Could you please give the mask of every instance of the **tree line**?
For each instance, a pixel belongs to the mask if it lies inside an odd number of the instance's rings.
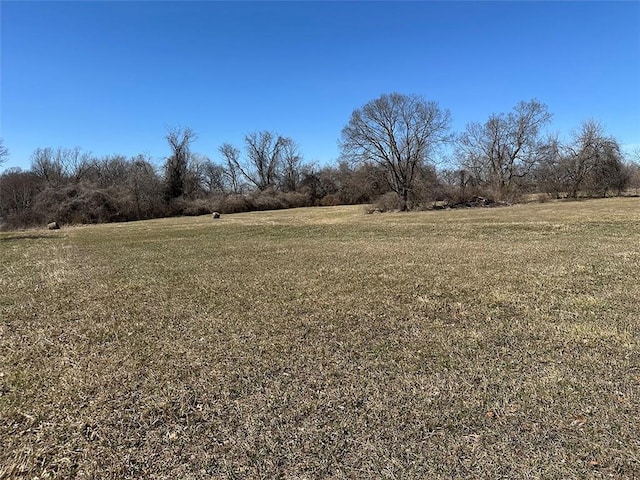
[[[486,121],[469,123],[461,133],[451,133],[451,112],[417,95],[384,94],[354,111],[341,133],[339,143],[341,154],[337,164],[320,166],[305,161],[300,147],[293,139],[271,131],[258,131],[247,134],[241,147],[224,142],[213,158],[191,151],[197,135],[191,128],[171,128],[166,135],[168,154],[161,166],[145,155],[96,157],[78,148],[38,148],[32,153],[30,170],[8,169],[0,176],[0,224],[11,229],[55,221],[62,223],[91,223],[136,220],[178,215],[198,215],[215,211],[226,213],[307,206],[373,203],[378,210],[403,210],[465,205],[480,197],[486,202],[516,202],[533,193],[545,198],[619,195],[631,188],[640,189],[639,153],[634,160],[624,157],[619,142],[594,120],[587,120],[566,138],[544,133],[553,118],[546,105],[536,100],[519,102],[510,112],[490,115]],[[10,152],[0,140],[0,166]]]

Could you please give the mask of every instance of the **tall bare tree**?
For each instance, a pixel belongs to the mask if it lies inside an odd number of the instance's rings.
[[[246,153],[247,157],[245,163],[235,162],[236,167],[246,179],[262,191],[277,186],[278,175],[286,149],[290,146],[293,141],[289,138],[267,131],[249,133],[245,138]]]
[[[236,194],[241,193],[241,180],[240,178],[241,174],[239,168],[240,150],[228,143],[225,143],[219,147],[219,151],[223,158],[224,162],[224,176],[230,192]]]
[[[281,189],[286,192],[293,192],[297,191],[300,185],[302,174],[302,158],[303,158],[298,145],[293,141],[288,141],[284,146],[282,157],[282,163],[280,175],[280,179]]]
[[[438,147],[449,140],[450,114],[448,110],[442,110],[435,101],[425,101],[421,96],[393,93],[383,95],[353,112],[349,122],[342,130],[340,146],[344,158],[361,163],[372,162],[384,168],[387,174],[389,185],[400,197],[400,210],[407,210],[409,197],[421,166],[429,160]]]
[[[189,128],[184,128],[174,127],[169,130],[165,138],[169,144],[172,154],[167,159],[165,163],[165,180],[166,184],[165,191],[165,198],[167,201],[179,197],[184,193],[185,185],[185,178],[190,157],[190,146],[197,137],[196,133]]]
[[[539,159],[541,143],[540,138],[541,130],[550,120],[552,115],[547,111],[547,106],[534,99],[528,102],[519,102],[509,114],[492,114],[484,124],[474,122],[467,125],[465,130],[456,141],[457,153],[462,167],[475,177],[476,181],[495,187],[502,197],[510,193],[515,181],[528,175]]]

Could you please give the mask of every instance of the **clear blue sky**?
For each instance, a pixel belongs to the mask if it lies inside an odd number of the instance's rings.
[[[483,121],[492,113],[509,111],[518,101],[536,98],[547,104],[554,115],[552,131],[567,133],[589,117],[599,120],[627,148],[640,145],[640,2],[424,2],[420,3],[248,2],[40,2],[1,1],[1,132],[11,156],[5,167],[29,167],[31,154],[36,147],[80,147],[97,155],[149,153],[159,164],[168,153],[164,136],[169,126],[189,126],[200,135],[192,150],[218,160],[217,147],[225,141],[241,146],[245,133],[268,129],[297,140],[307,161],[330,163],[338,157],[337,140],[352,111],[385,92],[416,93],[452,111],[454,131],[461,131],[469,121]]]

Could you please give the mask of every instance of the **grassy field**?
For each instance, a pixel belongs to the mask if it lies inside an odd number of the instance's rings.
[[[473,478],[506,479],[640,478],[640,198],[626,198],[497,208],[364,216],[362,207],[332,207],[208,217],[0,233],[0,478],[159,479]]]

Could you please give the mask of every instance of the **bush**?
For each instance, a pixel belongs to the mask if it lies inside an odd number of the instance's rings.
[[[374,211],[384,212],[395,211],[399,210],[400,202],[400,198],[397,193],[393,192],[387,192],[377,198],[373,205]]]
[[[257,192],[249,196],[252,206],[251,210],[258,210],[258,211],[282,209],[287,208],[285,204],[282,197],[276,193],[272,191],[266,191],[262,192]]]
[[[6,229],[10,230],[26,228],[30,226],[43,225],[47,223],[48,219],[45,213],[36,209],[31,208],[29,209],[10,214],[3,218],[0,226],[0,230]]]
[[[341,204],[339,195],[335,194],[329,194],[325,196],[320,200],[320,205],[323,206],[336,206]]]
[[[215,202],[214,203],[215,207],[215,211],[225,214],[229,214],[236,213],[245,212],[250,210],[250,204],[247,200],[243,195],[228,195],[222,197]]]
[[[194,216],[207,215],[213,213],[214,209],[212,207],[211,202],[204,199],[196,199],[194,200],[189,200],[185,201],[182,210],[182,215],[187,216]]]
[[[308,193],[292,192],[288,192],[286,193],[282,193],[284,203],[286,204],[286,208],[290,208],[309,207],[314,205],[313,199],[311,197]]]
[[[36,208],[49,221],[56,221],[63,224],[92,223],[110,222],[128,220],[125,204],[127,195],[116,189],[94,189],[76,185],[58,189],[45,189],[35,198]]]

